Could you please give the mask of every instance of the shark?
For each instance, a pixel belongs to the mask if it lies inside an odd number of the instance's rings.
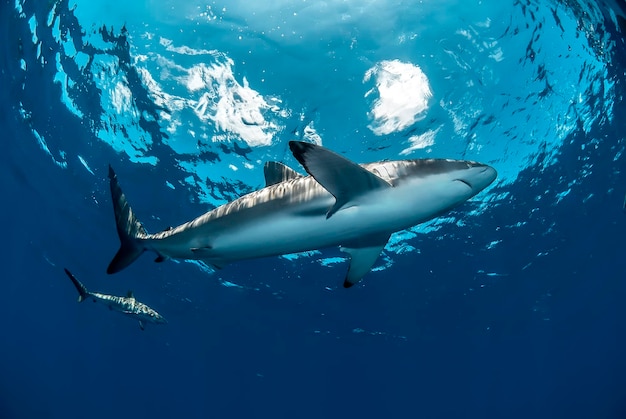
[[[117,296],[88,291],[86,287],[65,267],[65,272],[71,280],[79,293],[78,302],[90,299],[108,306],[110,310],[117,311],[138,320],[141,330],[145,330],[145,324],[148,323],[160,324],[167,323],[164,317],[147,305],[136,300],[132,292],[128,292],[127,296]]]
[[[267,162],[264,167],[265,186],[180,225],[150,235],[133,212],[121,188],[114,170],[109,166],[110,187],[120,247],[107,268],[109,274],[118,272],[130,265],[145,251],[156,252],[156,263],[170,258],[200,260],[220,269],[236,261],[338,247],[349,255],[349,266],[343,284],[346,289],[357,283],[371,270],[392,234],[435,218],[458,206],[488,187],[497,177],[496,169],[488,165],[468,160],[430,159],[397,160],[358,164],[322,146],[302,141],[289,141],[290,151],[308,174],[304,175],[279,162]]]

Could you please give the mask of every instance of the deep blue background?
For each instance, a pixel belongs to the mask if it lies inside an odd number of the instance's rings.
[[[420,255],[399,258],[391,268],[372,275],[366,287],[329,291],[343,275],[342,266],[330,271],[304,259],[293,262],[274,259],[244,262],[228,267],[221,276],[253,289],[263,276],[261,290],[225,287],[190,264],[172,262],[156,265],[146,255],[119,276],[105,278],[104,270],[117,246],[106,181],[106,167],[95,167],[97,182],[74,169],[60,170],[40,149],[15,107],[21,96],[16,40],[23,28],[10,24],[1,28],[0,123],[2,138],[0,189],[2,215],[0,313],[0,417],[253,417],[602,418],[626,418],[626,282],[626,215],[622,210],[626,181],[623,156],[616,160],[611,146],[622,139],[626,108],[621,101],[616,105],[614,123],[598,127],[587,138],[608,138],[596,149],[580,149],[586,138],[578,134],[560,152],[559,163],[548,168],[529,167],[509,189],[511,201],[487,210],[467,233],[459,236],[451,224],[436,234],[447,238],[420,243]],[[127,289],[165,315],[170,323],[141,332],[135,322],[87,303],[75,304],[76,293],[62,272],[66,265],[91,288],[121,296]],[[115,165],[132,202],[165,210],[172,203],[141,187],[151,184],[149,172],[138,170],[103,145],[93,144],[90,152]],[[58,107],[58,92],[44,86],[35,93],[42,112],[32,118],[50,118],[59,129],[54,135],[68,135],[68,150],[80,152],[81,142],[71,149],[72,123],[66,109]],[[581,169],[589,158],[595,170],[555,207],[536,202],[535,197],[558,182],[560,175]],[[10,21],[12,3],[4,3],[1,21]],[[523,227],[507,230],[510,220],[527,220]],[[477,270],[502,273],[502,278],[475,274]],[[624,61],[616,61],[612,72],[623,74]],[[491,240],[503,240],[501,245],[482,251]],[[533,182],[541,168],[541,182]]]

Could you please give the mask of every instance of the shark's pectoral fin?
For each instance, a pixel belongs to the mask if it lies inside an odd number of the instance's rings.
[[[265,178],[266,186],[270,186],[276,184],[292,179],[303,177],[294,170],[287,166],[278,162],[270,161],[265,163],[264,168],[264,174]]]
[[[145,326],[143,321],[140,320],[139,323],[140,328],[142,331],[145,330]]]
[[[328,219],[336,212],[357,198],[375,189],[392,187],[389,183],[355,163],[329,150],[311,143],[290,141],[289,145],[294,156],[303,166],[310,175],[331,194],[336,198],[336,202],[326,215]]]
[[[352,243],[341,247],[342,251],[349,253],[351,257],[349,269],[343,284],[344,288],[348,288],[359,282],[372,268],[389,239],[389,235],[376,237],[357,243]]]

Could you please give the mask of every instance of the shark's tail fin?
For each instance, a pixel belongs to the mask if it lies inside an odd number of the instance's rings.
[[[141,241],[149,236],[146,231],[134,214],[117,180],[117,176],[111,166],[109,166],[109,172],[110,186],[114,210],[117,231],[121,243],[120,248],[110,263],[107,269],[107,274],[112,274],[121,271],[135,261],[143,252],[145,248]]]
[[[71,280],[79,293],[78,302],[81,302],[87,298],[89,294],[85,286],[76,278],[74,276],[67,268],[64,268],[65,272]]]

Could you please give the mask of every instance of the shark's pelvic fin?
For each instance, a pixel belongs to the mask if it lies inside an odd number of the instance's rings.
[[[166,256],[159,254],[158,255],[153,262],[157,263],[161,263],[167,260],[168,258]]]
[[[148,236],[146,231],[134,214],[119,184],[115,173],[111,166],[109,166],[109,172],[110,186],[118,235],[121,243],[120,248],[107,268],[107,273],[112,274],[120,271],[128,266],[138,258],[142,254],[145,249],[140,241]]]
[[[81,302],[88,298],[89,294],[86,288],[68,269],[64,268],[64,270],[67,275],[71,280],[79,293],[78,302]]]
[[[264,174],[265,178],[266,186],[270,186],[276,184],[292,179],[303,177],[294,170],[287,166],[281,163],[272,161],[267,161],[264,166]]]
[[[368,238],[361,243],[353,243],[341,247],[341,250],[350,254],[351,258],[348,272],[344,281],[344,288],[348,288],[359,282],[372,268],[386,244],[390,236],[385,235]]]
[[[392,187],[389,183],[351,161],[325,148],[309,143],[290,140],[289,145],[294,156],[303,166],[310,175],[331,194],[335,197],[336,201],[332,208],[327,212],[327,218],[359,197],[374,189]]]

